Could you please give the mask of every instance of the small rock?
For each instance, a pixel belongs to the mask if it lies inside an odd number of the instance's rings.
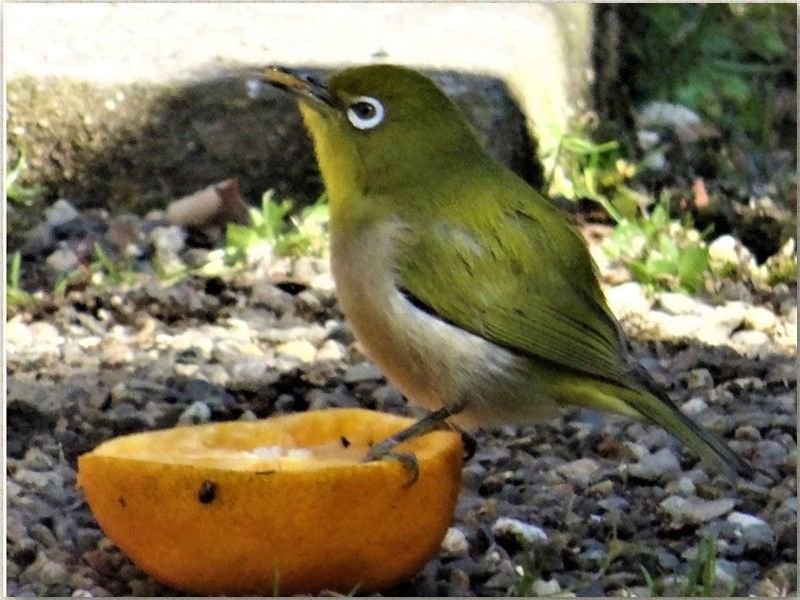
[[[529,544],[545,542],[549,539],[544,530],[537,526],[526,523],[517,519],[505,517],[501,517],[496,520],[491,529],[493,535],[498,538],[503,539],[511,538],[517,540],[522,540]]]
[[[711,307],[685,294],[670,292],[664,292],[658,295],[658,303],[665,312],[672,315],[701,314],[705,314],[711,311]]]
[[[59,248],[49,255],[45,261],[48,267],[49,267],[59,274],[71,272],[77,268],[80,263],[80,261],[76,253],[72,250],[68,248]]]
[[[122,214],[111,218],[105,236],[105,240],[113,250],[122,255],[132,257],[142,257],[145,253],[145,237],[142,228],[141,220],[138,216],[129,214]]]
[[[10,353],[15,349],[24,349],[33,345],[33,335],[29,326],[23,322],[18,318],[14,318],[7,322],[4,329],[5,339],[6,344]]]
[[[330,339],[324,342],[316,354],[315,360],[320,361],[330,360],[331,361],[342,361],[346,356],[346,351],[343,345],[336,341]]]
[[[69,583],[70,578],[70,574],[64,565],[50,560],[43,563],[39,574],[42,582],[48,585],[65,585]]]
[[[735,505],[734,499],[726,498],[711,500],[705,500],[698,498],[684,498],[680,496],[671,495],[660,503],[660,508],[668,514],[676,524],[698,524],[713,520],[730,512]]]
[[[667,481],[673,478],[674,475],[680,472],[680,463],[673,451],[668,448],[664,448],[647,456],[638,463],[631,466],[629,470],[632,476],[649,481]]]
[[[548,580],[538,579],[534,582],[533,587],[535,597],[553,596],[561,593],[561,587],[557,580],[555,578]]]
[[[450,556],[467,556],[469,553],[469,543],[464,532],[455,527],[450,527],[447,532],[442,542],[441,548],[444,553]]]
[[[641,284],[634,282],[628,282],[620,285],[608,288],[606,292],[606,297],[609,305],[617,318],[621,319],[629,315],[636,314],[643,314],[648,312],[652,304],[646,293],[644,288]]]
[[[749,514],[734,511],[728,515],[727,521],[735,525],[741,533],[741,538],[746,548],[755,550],[762,549],[774,549],[776,542],[776,538],[772,527],[764,520]]]
[[[751,305],[753,301],[753,294],[745,283],[741,281],[733,281],[729,279],[723,279],[720,286],[719,293],[720,297],[727,300],[737,301],[741,301]]]
[[[171,226],[155,227],[150,233],[149,238],[155,249],[157,254],[164,254],[169,256],[176,255],[184,249],[187,236],[186,231],[181,227],[173,225]]]
[[[753,441],[758,441],[762,440],[760,431],[755,427],[751,425],[742,425],[735,429],[734,438],[738,440]]]
[[[788,454],[788,450],[783,445],[776,441],[767,439],[768,440],[762,440],[756,444],[755,460],[760,463],[775,464],[780,464],[785,460]]]
[[[327,293],[333,292],[335,288],[334,281],[330,273],[322,273],[311,278],[308,282],[311,289]]]
[[[30,333],[32,337],[32,341],[34,345],[58,345],[62,344],[64,340],[57,329],[51,324],[45,321],[38,321],[30,324]]]
[[[263,281],[259,281],[254,284],[250,294],[250,299],[254,306],[262,305],[270,309],[279,317],[285,314],[294,314],[294,299],[292,295],[269,282]]]
[[[741,330],[732,334],[730,340],[732,346],[745,356],[752,357],[764,356],[770,352],[770,339],[768,334],[762,331],[754,330]]]
[[[62,225],[79,217],[79,213],[78,212],[71,203],[64,199],[59,199],[50,207],[45,209],[45,215],[47,222],[50,227],[55,227]]]
[[[474,597],[476,593],[472,590],[471,585],[470,578],[467,572],[459,568],[453,568],[450,573],[447,589],[447,597]]]
[[[709,244],[708,249],[709,258],[711,266],[716,269],[734,268],[739,269],[743,267],[748,268],[752,264],[754,267],[755,263],[752,253],[732,235],[726,234],[719,237]]]
[[[369,362],[363,362],[347,368],[344,374],[344,379],[345,383],[353,384],[368,381],[377,380],[382,378],[382,375],[375,365]]]
[[[630,503],[624,498],[620,496],[611,496],[598,501],[598,505],[605,510],[611,512],[616,512],[621,513],[629,507]]]
[[[40,256],[53,249],[56,244],[56,239],[52,227],[46,223],[40,223],[25,233],[25,240],[21,249],[24,255]]]
[[[708,405],[704,399],[699,397],[693,397],[681,406],[681,411],[685,414],[691,416],[695,416],[704,412],[708,409]]]
[[[276,382],[280,378],[280,374],[268,364],[266,360],[259,358],[247,358],[231,364],[230,377],[227,383],[227,388],[233,391],[250,392],[257,392],[266,388]]]
[[[317,350],[314,345],[303,339],[291,341],[278,345],[275,349],[276,354],[284,357],[295,358],[304,363],[313,362],[315,358]]]
[[[747,309],[747,305],[742,302],[733,301],[735,302],[727,302],[723,305],[717,308],[707,316],[712,323],[720,327],[729,331],[733,331],[742,325]]]
[[[582,458],[564,464],[557,468],[558,473],[570,481],[578,483],[583,486],[587,485],[599,476],[599,466],[597,462],[590,458]]]
[[[323,305],[318,295],[307,289],[302,291],[295,296],[295,304],[299,314],[305,316],[311,316],[311,317],[323,309]]]
[[[709,325],[707,319],[698,315],[671,315],[661,311],[653,310],[648,312],[644,315],[648,328],[653,329],[655,335],[658,339],[667,340],[681,340],[687,338],[694,337],[698,331]]]
[[[401,412],[405,410],[406,404],[404,397],[394,386],[388,384],[378,386],[371,394],[372,398],[375,402],[375,409],[386,412]]]
[[[694,369],[686,374],[686,387],[691,390],[714,388],[714,380],[709,370],[704,368]]]
[[[728,560],[721,558],[717,558],[715,562],[715,579],[716,583],[728,587],[735,583],[737,575],[737,569],[736,564]]]
[[[206,359],[211,357],[214,346],[214,341],[204,334],[194,329],[190,329],[176,335],[169,340],[169,343],[176,352],[196,352],[202,357]]]
[[[110,337],[105,337],[100,344],[100,354],[102,362],[107,365],[121,365],[133,362],[135,358],[135,354],[133,349],[130,344],[116,338]]]
[[[191,404],[187,409],[182,412],[177,422],[182,425],[195,425],[204,423],[208,423],[211,419],[211,410],[208,405],[202,402],[196,401]]]
[[[769,333],[773,331],[778,327],[779,323],[777,316],[770,310],[761,306],[752,306],[747,309],[744,315],[744,324],[747,328]]]
[[[660,546],[657,546],[655,550],[659,565],[666,571],[675,571],[679,563],[679,559],[672,553]]]
[[[24,458],[24,462],[27,463],[28,467],[35,471],[48,471],[52,470],[54,466],[54,459],[37,447],[31,447],[26,451]]]
[[[686,497],[695,495],[696,487],[693,481],[688,477],[683,476],[676,480],[669,482],[664,490],[669,494],[677,494]]]

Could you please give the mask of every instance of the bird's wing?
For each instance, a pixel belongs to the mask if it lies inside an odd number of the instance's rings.
[[[528,187],[513,186],[500,192],[504,198],[482,196],[473,189],[470,203],[453,203],[434,218],[425,220],[410,236],[407,248],[397,265],[398,285],[411,301],[441,319],[521,355],[548,362],[626,386],[631,382],[630,372],[623,357],[617,325],[606,304],[589,253],[578,232],[551,206]],[[515,192],[522,197],[507,197]]]

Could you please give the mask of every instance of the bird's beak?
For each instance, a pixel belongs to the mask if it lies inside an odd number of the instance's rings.
[[[314,103],[321,104],[330,108],[338,107],[338,101],[322,81],[312,76],[296,74],[285,68],[279,67],[269,67],[259,74],[260,79],[276,88],[284,90]]]

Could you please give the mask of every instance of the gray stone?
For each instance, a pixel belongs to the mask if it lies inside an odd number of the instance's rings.
[[[777,542],[775,534],[772,528],[767,522],[760,518],[752,515],[735,511],[728,515],[727,521],[735,525],[740,533],[743,542],[746,548],[755,550],[774,549]]]
[[[45,261],[47,265],[56,272],[61,274],[70,272],[76,269],[80,263],[78,256],[74,251],[68,248],[59,248],[49,255]]]
[[[453,556],[467,556],[469,553],[469,543],[466,536],[462,530],[456,527],[450,527],[447,532],[441,544],[441,549],[446,555]]]
[[[344,382],[352,384],[367,381],[378,380],[383,377],[381,373],[375,365],[370,362],[363,362],[347,368],[344,374]]]
[[[693,369],[686,374],[686,384],[688,389],[692,390],[714,388],[714,380],[709,370],[704,368],[700,369]]]
[[[693,397],[681,406],[681,410],[685,415],[694,416],[703,413],[708,409],[708,404],[702,397]]]
[[[734,433],[734,438],[738,440],[753,441],[758,441],[762,440],[760,431],[755,427],[751,425],[743,425],[738,427],[737,427]]]
[[[685,498],[673,495],[668,497],[659,504],[660,508],[670,516],[677,525],[690,524],[700,524],[720,517],[730,512],[735,505],[735,501],[729,498],[725,498],[714,500],[705,500],[698,498]]]
[[[174,256],[184,249],[187,235],[186,231],[182,227],[174,226],[167,226],[155,227],[150,233],[149,237],[152,244],[154,245],[157,255]]]
[[[742,330],[732,334],[730,340],[733,347],[746,356],[751,357],[765,356],[770,353],[771,349],[770,338],[768,334],[762,331],[754,330]]]
[[[194,402],[182,412],[177,422],[182,425],[195,425],[204,423],[208,423],[211,419],[211,410],[208,405],[202,402],[198,401]]]
[[[649,481],[668,481],[680,472],[680,463],[673,451],[667,448],[662,449],[643,458],[640,462],[633,465],[629,468],[631,475]]]
[[[22,247],[23,254],[38,256],[50,251],[56,244],[56,240],[53,232],[53,228],[47,223],[39,223],[25,233],[25,240]]]
[[[64,565],[51,560],[47,560],[42,564],[40,572],[41,581],[47,585],[65,585],[69,583],[70,579],[70,574]]]
[[[59,199],[51,206],[45,209],[45,215],[47,222],[50,227],[55,227],[62,225],[79,217],[79,213],[71,203],[64,199]]]
[[[53,468],[55,463],[52,457],[37,447],[30,447],[25,454],[24,461],[28,467],[36,471],[51,471]]]
[[[554,596],[561,593],[561,587],[557,580],[554,578],[550,580],[538,579],[534,582],[533,586],[534,596],[539,597]]]
[[[500,517],[493,524],[491,530],[493,535],[498,538],[513,539],[521,540],[529,544],[536,544],[546,542],[548,539],[547,533],[539,527],[516,519],[505,517]]]
[[[688,477],[683,477],[669,482],[664,490],[669,494],[677,494],[685,497],[694,496],[696,489],[696,487],[693,481]]]
[[[582,458],[564,464],[558,467],[558,472],[567,479],[572,482],[585,486],[594,481],[601,475],[598,463],[594,460],[590,458]]]

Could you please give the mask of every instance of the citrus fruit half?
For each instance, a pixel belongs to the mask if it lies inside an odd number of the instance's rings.
[[[409,472],[397,460],[362,462],[370,445],[410,425],[413,420],[363,409],[329,409],[281,416],[255,422],[233,422],[184,427],[119,437],[104,443],[78,459],[78,482],[96,519],[109,538],[144,571],[170,587],[194,594],[233,595],[282,595],[330,590],[364,593],[388,587],[413,575],[435,554],[452,519],[460,483],[461,437],[452,431],[436,431],[402,444],[397,451],[414,452],[419,465],[419,479],[409,484]]]

